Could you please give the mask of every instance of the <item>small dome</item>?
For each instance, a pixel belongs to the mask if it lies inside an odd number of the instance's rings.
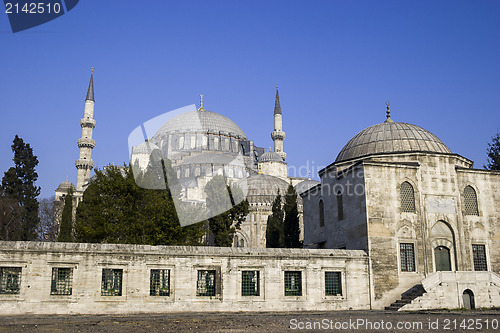
[[[277,153],[269,151],[264,153],[260,156],[259,157],[259,162],[284,162],[283,160]]]
[[[451,153],[450,149],[437,137],[428,131],[418,126],[406,123],[392,122],[386,122],[372,126],[360,132],[349,141],[343,148],[338,155],[335,162],[339,162],[361,157],[374,154],[413,152],[427,152],[449,154]]]
[[[245,134],[238,125],[228,118],[220,114],[214,112],[203,110],[196,110],[183,113],[172,118],[165,123],[156,133],[153,137],[155,140],[167,138],[168,134],[177,133],[190,133],[188,132],[205,133],[209,132],[217,134],[221,132],[227,135],[247,140],[247,138]]]
[[[136,146],[132,147],[132,154],[149,154],[154,150],[159,148],[157,145],[150,141],[146,141]]]
[[[247,178],[240,180],[237,184],[243,191],[247,193],[247,198],[250,203],[272,203],[277,196],[278,192],[282,195],[286,194],[289,184],[285,181],[279,178],[273,176],[261,174],[256,174]]]
[[[70,182],[67,180],[60,184],[56,190],[58,192],[60,192],[67,193],[70,188],[73,192],[76,190],[76,189],[74,185]]]
[[[315,180],[307,179],[297,184],[295,187],[296,192],[300,195],[301,194],[305,192],[311,188],[319,184],[320,184],[320,182]]]

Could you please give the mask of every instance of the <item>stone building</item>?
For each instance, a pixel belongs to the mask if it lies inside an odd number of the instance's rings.
[[[78,314],[147,313],[217,311],[289,311],[359,309],[369,309],[369,286],[367,256],[364,251],[236,248],[95,244],[19,242],[0,242],[0,311],[1,315],[40,314]]]
[[[383,123],[372,126],[355,135],[342,149],[334,162],[319,172],[321,183],[302,193],[304,209],[304,243],[307,248],[319,248],[364,250],[369,253],[372,290],[372,304],[375,309],[388,306],[406,291],[414,297],[426,291],[425,295],[412,300],[408,295],[391,307],[395,308],[405,305],[403,309],[463,306],[475,296],[476,305],[491,300],[499,304],[500,300],[500,232],[500,172],[474,169],[473,162],[451,151],[438,137],[416,125],[392,121],[387,104],[387,119]]]

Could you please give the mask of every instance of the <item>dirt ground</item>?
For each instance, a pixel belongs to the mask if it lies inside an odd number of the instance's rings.
[[[155,314],[115,315],[52,315],[0,316],[0,332],[118,332],[122,333],[143,332],[151,333],[158,332],[272,332],[299,331],[376,332],[444,332],[448,331],[459,332],[500,332],[500,309],[494,310],[458,311],[429,311],[414,313],[407,313],[383,311],[346,311],[324,312],[270,313],[177,313]]]

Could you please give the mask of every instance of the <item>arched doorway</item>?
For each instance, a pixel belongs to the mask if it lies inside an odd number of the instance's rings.
[[[434,249],[435,259],[436,271],[451,271],[451,266],[450,249],[445,246],[439,246]]]
[[[449,224],[443,221],[438,221],[433,226],[430,233],[431,247],[430,253],[434,260],[434,271],[452,271],[457,269],[456,253],[454,232]]]
[[[464,307],[467,309],[475,309],[474,295],[472,291],[469,289],[465,289],[462,296]]]

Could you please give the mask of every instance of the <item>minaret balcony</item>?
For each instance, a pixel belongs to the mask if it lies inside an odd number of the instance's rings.
[[[87,138],[81,138],[77,140],[78,147],[81,148],[85,147],[90,148],[94,148],[95,146],[95,140]]]
[[[94,128],[96,125],[96,120],[89,118],[82,118],[80,121],[81,128],[82,127],[89,127]]]
[[[272,139],[275,140],[284,140],[285,138],[285,132],[281,131],[273,131],[271,134]]]
[[[75,162],[75,164],[76,168],[81,169],[92,169],[94,166],[94,161],[85,159],[77,159]]]

